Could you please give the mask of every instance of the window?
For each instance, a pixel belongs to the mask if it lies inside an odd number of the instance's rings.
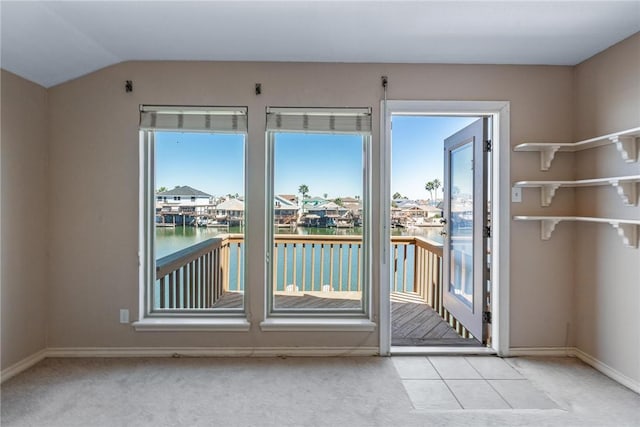
[[[324,314],[362,316],[368,313],[370,265],[369,177],[371,116],[370,109],[302,109],[270,108],[267,113],[267,132],[269,156],[269,178],[268,205],[269,237],[268,307],[270,315],[311,315]]]
[[[141,244],[144,254],[144,270],[141,278],[146,317],[182,317],[241,314],[244,306],[244,224],[241,219],[244,213],[245,173],[246,108],[190,107],[166,107],[142,106],[141,110],[140,125],[144,164],[142,184],[144,193]]]

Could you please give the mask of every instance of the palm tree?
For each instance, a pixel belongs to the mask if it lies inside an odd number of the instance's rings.
[[[434,182],[432,181],[430,181],[425,184],[425,189],[430,192],[431,198],[433,201],[433,191],[435,188]]]
[[[395,192],[392,197],[393,200],[402,199],[403,197],[399,192]]]
[[[303,201],[304,200],[309,192],[309,189],[307,185],[303,184],[299,186],[298,191],[302,196]]]
[[[441,181],[437,178],[432,181],[432,184],[433,182],[436,197],[437,199],[437,192],[438,188],[440,188],[442,184],[441,185]]]
[[[163,186],[159,187],[161,188],[158,188],[157,193],[160,193],[164,192],[168,190],[167,187]]]

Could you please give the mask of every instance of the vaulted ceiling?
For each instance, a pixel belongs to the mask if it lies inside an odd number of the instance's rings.
[[[310,1],[142,1],[76,2],[4,1],[0,2],[1,24],[1,67],[46,87],[52,86],[116,63],[132,60],[198,60],[445,63],[531,64],[574,65],[640,30],[640,0],[614,1]]]

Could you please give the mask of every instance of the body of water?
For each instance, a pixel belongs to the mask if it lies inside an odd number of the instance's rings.
[[[158,259],[207,239],[230,233],[241,233],[244,231],[239,227],[230,227],[228,231],[224,229],[184,226],[178,226],[174,228],[156,228],[156,258]],[[362,235],[362,229],[358,227],[352,228],[307,228],[299,227],[293,231],[286,229],[278,229],[276,234],[315,235]],[[406,229],[400,228],[392,229],[392,236],[419,236],[438,243],[442,243],[442,237],[440,234],[441,227],[417,227],[415,228]]]

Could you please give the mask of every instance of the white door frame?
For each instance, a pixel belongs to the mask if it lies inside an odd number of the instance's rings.
[[[472,116],[493,115],[492,185],[493,206],[498,207],[492,210],[492,251],[491,288],[492,301],[491,348],[471,348],[413,347],[402,353],[475,353],[494,352],[501,356],[509,356],[509,286],[510,200],[510,136],[509,131],[510,101],[417,101],[390,100],[381,102],[380,141],[381,202],[380,211],[381,219],[380,284],[379,324],[380,330],[380,355],[391,355],[391,323],[390,280],[389,268],[391,200],[391,114],[403,114],[443,116]]]

